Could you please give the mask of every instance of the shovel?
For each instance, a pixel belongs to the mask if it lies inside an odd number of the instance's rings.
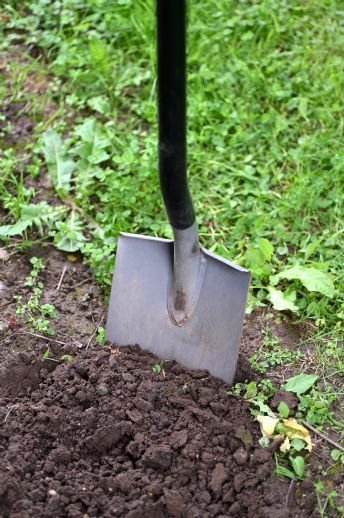
[[[186,167],[186,59],[185,0],[157,0],[157,39],[160,185],[168,217],[173,230],[174,240],[124,233],[119,234],[115,268],[113,278],[106,331],[107,339],[119,346],[136,344],[154,353],[164,360],[176,360],[188,368],[197,369],[206,369],[213,375],[232,384],[236,368],[250,275],[247,270],[220,257],[200,246],[194,210],[188,186]]]

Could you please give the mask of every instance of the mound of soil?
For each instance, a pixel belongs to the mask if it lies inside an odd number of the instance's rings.
[[[0,433],[0,515],[6,517],[42,517],[61,516],[75,517],[97,516],[160,517],[252,516],[281,517],[310,515],[291,511],[294,507],[286,505],[289,483],[270,479],[274,464],[271,451],[256,447],[259,434],[256,426],[248,416],[245,404],[239,399],[226,396],[226,386],[205,372],[187,371],[174,362],[167,362],[159,375],[151,370],[157,358],[137,348],[129,348],[82,351],[74,360],[61,363],[37,358],[34,353],[18,353],[2,371],[0,376],[3,400],[3,423]]]
[[[245,402],[239,398],[227,395],[228,386],[205,371],[190,371],[173,362],[165,362],[160,373],[153,372],[152,367],[159,360],[153,355],[143,351],[137,346],[118,349],[112,346],[100,346],[95,343],[93,329],[104,310],[98,293],[83,264],[68,264],[65,255],[48,250],[45,259],[46,269],[42,275],[46,300],[58,307],[59,316],[55,324],[58,333],[50,339],[24,333],[19,325],[11,320],[15,311],[10,294],[25,292],[22,282],[29,269],[28,258],[20,256],[4,264],[2,317],[4,322],[10,322],[1,339],[0,398],[0,516],[5,518],[58,517],[82,518],[126,516],[131,518],[256,516],[278,518],[315,516],[315,499],[311,482],[293,483],[273,477],[274,462],[273,451],[259,447],[259,426],[251,419]],[[238,379],[247,377],[247,362],[241,361]],[[243,339],[252,344],[254,333],[248,324]],[[61,289],[55,289],[66,263],[68,267]],[[61,359],[66,354],[73,356],[71,361]],[[49,345],[49,358],[42,356]]]

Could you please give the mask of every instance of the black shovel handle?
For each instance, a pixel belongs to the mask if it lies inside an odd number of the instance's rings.
[[[174,229],[187,229],[195,222],[195,215],[187,180],[186,151],[186,13],[186,0],[157,0],[157,52],[158,86],[159,145],[159,164],[160,184],[163,197],[170,223]]]

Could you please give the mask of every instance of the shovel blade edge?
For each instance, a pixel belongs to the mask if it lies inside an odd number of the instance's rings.
[[[173,265],[173,241],[131,234],[120,233],[118,241],[117,253],[110,298],[106,330],[107,339],[119,346],[138,344],[144,349],[154,353],[164,360],[176,360],[188,368],[197,369],[206,369],[213,375],[229,383],[233,382],[238,357],[241,334],[250,279],[250,272],[202,248],[202,252],[207,261],[203,283],[198,301],[191,317],[185,325],[181,327],[172,322],[168,310],[168,294]]]

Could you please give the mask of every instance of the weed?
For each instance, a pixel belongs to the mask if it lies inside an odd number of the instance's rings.
[[[259,372],[263,373],[267,371],[270,367],[283,364],[290,364],[301,357],[301,352],[297,350],[293,351],[280,347],[280,338],[272,336],[270,328],[266,327],[263,331],[263,343],[259,351],[250,357],[250,363],[253,368]]]
[[[331,404],[339,398],[330,388],[321,391],[317,389],[313,388],[308,394],[304,394],[299,396],[300,401],[298,407],[296,415],[297,417],[305,419],[310,424],[320,427],[326,423],[337,424],[332,411],[330,409]]]
[[[59,360],[50,355],[52,354],[51,353],[50,348],[48,347],[42,356],[43,360],[48,360],[56,362],[62,361],[66,361],[68,362],[73,361],[74,357],[72,355],[66,354],[62,355]]]
[[[45,359],[49,359],[50,357],[50,350],[48,347],[44,353],[43,352],[42,358]]]
[[[336,337],[334,332],[327,334],[324,336],[314,337],[314,349],[315,347],[314,355],[316,364],[318,365],[321,372],[332,378],[336,377],[343,378],[344,374],[344,350],[342,340],[340,336]]]
[[[152,370],[154,372],[158,374],[159,374],[164,371],[163,370],[164,361],[162,359],[160,362],[153,365]]]
[[[299,402],[296,413],[297,419],[303,419],[313,425],[317,426],[321,426],[326,423],[341,426],[334,418],[333,412],[331,411],[330,406],[338,397],[330,386],[322,390],[314,385],[318,378],[316,375],[301,374],[291,378],[282,386],[282,389],[296,393],[299,398]],[[258,383],[254,381],[247,383],[237,384],[227,393],[233,395],[239,395],[252,404],[251,413],[255,416],[266,413],[272,417],[274,417],[267,404],[268,400],[274,395],[276,389],[268,378]],[[282,416],[283,418],[283,410],[279,408]]]
[[[257,383],[258,382],[253,381],[246,383],[241,383],[235,384],[233,388],[226,392],[229,395],[237,395],[242,397],[246,400],[253,405],[250,409],[251,412],[255,417],[261,413],[266,413],[274,418],[274,413],[270,409],[266,403],[274,394],[276,389],[273,385],[270,380],[267,379]]]
[[[32,265],[32,269],[30,273],[25,279],[24,286],[31,288],[29,298],[25,301],[22,295],[15,296],[17,303],[16,313],[21,317],[24,323],[29,325],[33,331],[37,331],[51,335],[54,334],[54,329],[50,325],[50,320],[55,318],[55,307],[50,304],[41,304],[41,298],[43,290],[43,284],[39,279],[39,274],[44,268],[44,264],[40,258],[33,257],[30,261]]]
[[[63,354],[65,355],[62,355],[60,359],[64,361],[69,361],[67,362],[73,361],[74,357],[73,356],[68,354]]]
[[[278,407],[278,414],[273,417],[271,411],[266,415],[258,415],[257,419],[259,422],[263,436],[259,442],[264,447],[268,447],[271,439],[280,442],[279,447],[280,453],[275,455],[276,461],[276,474],[283,475],[292,478],[303,478],[305,473],[305,460],[304,458],[305,450],[311,451],[312,447],[311,441],[308,430],[297,422],[294,418],[289,418],[289,409],[286,403],[282,401]],[[280,460],[284,461],[286,465],[280,464]]]
[[[338,449],[335,449],[331,451],[331,457],[334,461],[339,463],[344,464],[344,453],[343,451]]]
[[[302,318],[311,318],[319,329],[334,327],[341,331],[343,309],[342,224],[343,157],[339,101],[344,78],[338,51],[343,42],[340,2],[305,4],[273,0],[260,4],[245,2],[207,0],[201,3],[193,2],[190,9],[188,62],[189,74],[189,167],[191,188],[197,208],[202,243],[215,252],[244,264],[252,270],[253,279],[250,304],[254,306],[272,304],[276,310],[293,312]],[[53,78],[46,94],[59,103],[59,116],[54,129],[37,124],[38,145],[32,148],[36,165],[44,161],[55,189],[65,208],[45,230],[59,248],[81,249],[102,285],[109,286],[118,230],[170,235],[158,190],[156,167],[156,138],[154,12],[152,2],[123,2],[113,7],[105,2],[77,1],[72,8],[63,1],[59,7],[44,0],[9,2],[4,7],[2,48],[10,47],[13,39],[40,47],[48,59],[48,68]],[[21,225],[0,231],[3,238],[22,234],[24,225],[20,207],[17,203],[17,212],[9,215]],[[15,99],[20,97],[26,74],[42,65],[37,61],[30,64],[18,77]],[[72,109],[75,115],[74,127],[65,121],[64,114]]]
[[[239,395],[251,404],[250,412],[260,423],[263,436],[259,441],[262,447],[268,447],[271,438],[281,440],[280,452],[275,455],[276,463],[276,474],[291,478],[303,478],[305,473],[304,449],[312,450],[308,431],[294,419],[289,419],[289,409],[286,403],[281,401],[277,409],[278,414],[272,411],[269,405],[269,401],[274,394],[276,389],[269,379],[260,382],[238,383],[227,394],[232,395]],[[340,425],[334,418],[329,406],[335,399],[334,395],[325,391],[321,392],[314,385],[319,377],[313,375],[301,374],[287,380],[283,388],[297,394],[299,398],[299,403],[295,418],[303,419],[313,425],[334,424]],[[341,453],[338,449],[333,451],[332,458],[336,461],[341,461]]]
[[[303,479],[305,474],[305,465],[303,457],[299,456],[295,457],[291,454],[289,457],[289,455],[285,458],[281,458],[281,454],[275,454],[275,473],[277,476],[289,478],[293,480],[296,478]]]
[[[31,265],[32,263],[32,268],[29,274],[26,278],[24,282],[24,286],[32,287],[36,285],[38,282],[38,276],[40,272],[44,269],[44,265],[43,261],[39,258],[33,256],[30,260]]]
[[[34,193],[33,188],[26,188],[24,184],[24,176],[20,161],[16,156],[13,149],[9,148],[4,150],[0,149],[0,167],[1,171],[0,184],[0,198],[3,204],[3,208],[7,210],[9,215],[16,219],[19,219],[21,215],[22,207],[28,205]],[[16,168],[20,168],[20,174],[16,174]]]
[[[103,326],[99,326],[97,329],[97,333],[96,342],[101,345],[104,345],[106,340],[105,332],[105,328]]]
[[[338,495],[336,491],[332,489],[328,491],[322,481],[317,481],[314,485],[316,493],[318,506],[318,511],[321,517],[322,518],[327,518],[329,510],[333,510],[338,511],[338,516],[341,516],[344,511],[344,507],[338,507],[336,504],[336,498]]]
[[[281,402],[278,407],[278,415],[270,409],[267,403],[274,391],[273,387],[270,382],[264,386],[260,385],[255,382],[252,382],[246,385],[245,392],[242,391],[244,387],[236,385],[234,388],[234,393],[243,393],[244,397],[255,407],[251,411],[260,424],[263,435],[259,442],[262,447],[268,447],[271,439],[280,441],[280,452],[276,457],[276,473],[280,475],[287,476],[291,478],[303,478],[305,471],[305,463],[303,454],[305,449],[311,450],[311,444],[308,431],[295,420],[289,418],[289,409],[285,402]],[[281,459],[284,463],[284,465],[280,463]]]

